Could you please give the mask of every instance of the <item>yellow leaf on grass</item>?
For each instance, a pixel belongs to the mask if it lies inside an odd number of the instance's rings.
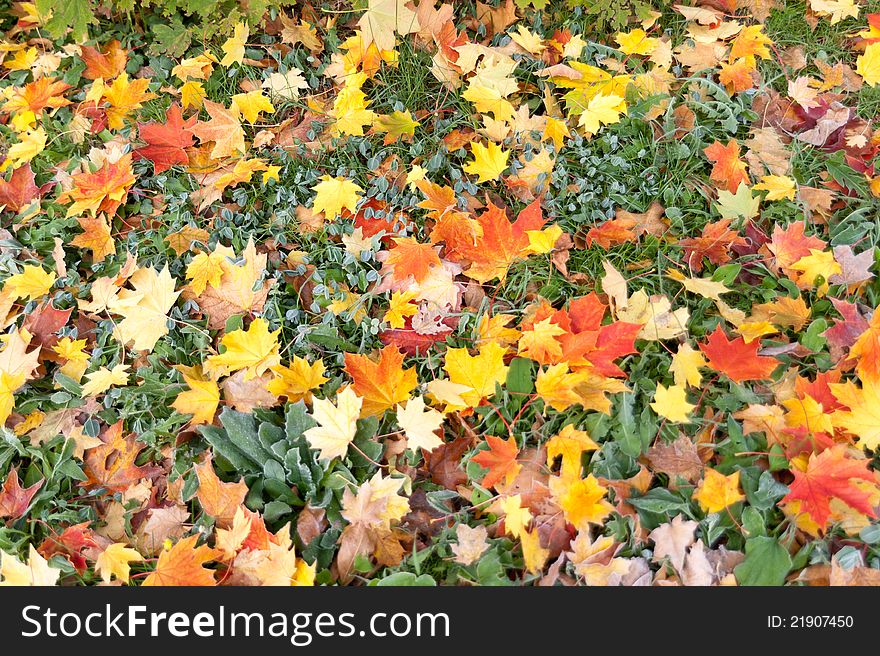
[[[422,397],[410,398],[406,403],[405,407],[398,404],[396,408],[397,423],[406,435],[408,448],[414,451],[420,448],[425,452],[429,452],[443,444],[443,440],[437,436],[436,431],[441,428],[444,420],[443,414],[431,408],[427,408]]]
[[[130,567],[129,562],[141,562],[145,559],[137,550],[128,547],[125,543],[113,543],[106,548],[97,558],[95,562],[95,569],[105,583],[110,583],[113,577],[125,584],[129,584]]]
[[[508,166],[509,152],[504,150],[497,144],[489,142],[487,147],[480,143],[473,143],[470,148],[474,159],[464,167],[464,171],[478,176],[478,182],[484,182],[497,179]]]
[[[351,387],[347,387],[337,395],[336,404],[326,399],[314,399],[311,416],[319,425],[305,430],[305,437],[311,447],[319,450],[321,459],[331,460],[336,457],[343,458],[347,452],[349,444],[353,441],[357,430],[357,420],[360,415],[363,400],[358,396]]]
[[[218,378],[240,370],[246,370],[245,381],[261,376],[272,367],[280,364],[278,336],[281,328],[271,332],[264,318],[255,318],[247,330],[239,329],[224,335],[219,344],[225,349],[222,353],[207,358],[204,369],[205,373]]]
[[[685,388],[677,385],[673,385],[668,388],[658,383],[655,393],[654,400],[650,405],[653,410],[659,415],[670,421],[678,423],[690,423],[690,414],[696,406],[687,402],[687,398]]]
[[[320,178],[320,182],[311,188],[316,194],[313,205],[313,212],[318,213],[323,213],[328,221],[333,221],[340,215],[343,209],[354,212],[364,190],[353,182],[342,177],[332,177],[325,175]]]
[[[710,513],[719,512],[731,505],[745,499],[744,495],[740,492],[739,478],[741,472],[737,471],[730,475],[726,476],[711,468],[706,468],[703,479],[693,496],[699,503],[705,512]]]
[[[285,396],[291,404],[302,400],[311,403],[312,397],[311,392],[319,387],[329,379],[324,376],[325,367],[323,361],[319,359],[311,364],[304,358],[294,355],[288,367],[279,365],[271,368],[272,373],[276,375],[266,386],[268,391],[277,396]]]
[[[876,86],[880,80],[880,43],[874,42],[866,46],[864,53],[857,58],[856,72],[864,79],[865,83],[872,87]]]
[[[86,375],[87,382],[83,385],[81,394],[83,398],[100,394],[105,392],[113,386],[124,386],[128,384],[129,371],[129,365],[118,364],[111,369],[102,367],[95,371]]]
[[[460,394],[463,400],[471,407],[475,407],[484,398],[494,395],[496,384],[503,384],[506,379],[509,367],[505,365],[503,360],[506,349],[493,342],[481,345],[478,356],[471,356],[466,348],[447,348],[444,370],[448,373],[450,382],[468,386],[469,390]]]
[[[29,300],[33,300],[48,294],[56,279],[56,273],[45,271],[42,267],[33,265],[25,265],[21,273],[15,274],[6,280],[3,289],[11,293],[17,298],[25,298]]]
[[[171,406],[179,413],[192,415],[191,421],[192,425],[212,423],[220,400],[220,393],[217,382],[204,376],[200,366],[188,367],[182,365],[175,366],[182,374],[185,382],[190,389],[180,393]]]
[[[696,387],[700,384],[702,377],[699,369],[707,365],[706,361],[701,351],[694,349],[687,342],[679,345],[678,349],[672,360],[670,370],[673,374],[673,379],[676,386],[687,386]]]
[[[236,94],[232,96],[231,107],[239,112],[244,119],[249,123],[255,123],[263,111],[269,114],[274,113],[275,108],[267,97],[260,90],[256,90],[245,93]]]
[[[233,36],[226,40],[222,46],[221,45],[224,55],[220,62],[221,66],[228,67],[235,63],[241,63],[244,57],[246,43],[249,36],[249,26],[243,22],[239,22],[234,27]]]

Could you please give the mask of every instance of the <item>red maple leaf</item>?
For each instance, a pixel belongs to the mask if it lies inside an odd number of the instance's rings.
[[[837,498],[856,510],[871,517],[877,517],[876,513],[870,502],[872,491],[862,489],[853,484],[853,479],[877,483],[874,474],[868,467],[868,460],[856,460],[847,456],[845,444],[824,451],[818,455],[811,454],[805,472],[793,471],[795,480],[789,487],[791,492],[783,498],[783,502],[801,500],[801,510],[806,513],[824,529],[830,513],[830,498]]]
[[[45,558],[49,559],[56,554],[64,555],[79,572],[84,572],[87,568],[86,558],[83,554],[84,550],[98,547],[92,531],[89,527],[89,521],[69,526],[59,535],[55,535],[45,538],[38,548],[38,552]]]
[[[173,103],[167,113],[167,121],[163,124],[155,122],[145,123],[138,123],[140,139],[146,142],[147,146],[140,147],[133,152],[135,159],[148,159],[154,163],[154,171],[157,175],[174,165],[185,164],[189,161],[185,149],[194,145],[194,136],[191,128],[195,125],[197,118],[195,114],[184,122],[179,105]]]
[[[44,481],[40,480],[27,488],[22,488],[19,483],[18,473],[16,469],[12,469],[9,474],[0,491],[0,517],[10,518],[14,520],[23,516],[27,510],[34,496],[41,487]]]
[[[11,212],[18,212],[32,202],[39,194],[39,189],[35,184],[35,178],[29,162],[14,170],[8,182],[0,176],[0,206]]]
[[[520,466],[516,460],[519,450],[515,440],[512,436],[506,440],[490,435],[486,437],[490,449],[481,451],[472,457],[472,461],[489,470],[482,482],[483,486],[487,488],[493,487],[510,474],[515,475]]]
[[[719,324],[708,338],[706,344],[700,343],[699,348],[708,359],[708,366],[726,375],[732,380],[738,383],[749,380],[760,380],[768,378],[779,363],[775,358],[756,355],[759,348],[759,339],[747,344],[742,336],[730,342]]]
[[[701,236],[680,240],[679,245],[683,247],[686,264],[697,272],[701,272],[704,258],[717,265],[724,264],[732,259],[730,253],[731,249],[744,246],[748,243],[745,239],[729,228],[731,221],[727,219],[723,219],[704,226]]]

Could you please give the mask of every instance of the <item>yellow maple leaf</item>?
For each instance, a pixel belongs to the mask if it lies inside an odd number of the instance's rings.
[[[504,514],[504,525],[506,532],[516,538],[521,537],[532,518],[529,509],[522,506],[521,494],[512,495],[506,496],[500,501],[499,506],[500,511]]]
[[[249,36],[249,26],[243,22],[239,22],[234,27],[233,32],[233,36],[227,39],[221,47],[224,53],[224,55],[220,62],[221,66],[228,67],[235,63],[241,63],[244,57],[246,43]]]
[[[129,584],[130,567],[129,562],[141,562],[145,559],[138,551],[129,547],[124,543],[113,543],[100,553],[95,562],[95,569],[105,583],[110,583],[113,577],[125,584]]]
[[[440,429],[444,421],[443,414],[426,406],[422,397],[418,396],[407,400],[405,407],[397,403],[396,410],[396,416],[397,422],[407,438],[407,447],[414,451],[421,449],[425,452],[429,452],[441,445],[444,441],[434,432]]]
[[[496,384],[503,384],[506,379],[509,367],[505,365],[503,359],[506,349],[493,342],[482,344],[478,356],[471,356],[466,348],[447,348],[444,370],[448,373],[450,382],[469,386],[469,390],[460,394],[463,400],[471,407],[475,407],[484,398],[494,395]]]
[[[687,396],[684,387],[673,385],[668,388],[658,383],[655,393],[654,400],[650,405],[653,410],[659,415],[672,422],[681,423],[690,423],[690,414],[696,406],[687,402]]]
[[[598,92],[589,102],[579,118],[579,124],[587,133],[594,134],[598,133],[602,125],[611,125],[619,122],[621,115],[626,113],[627,107],[623,98],[615,94],[606,95]]]
[[[562,344],[555,337],[566,334],[565,330],[557,324],[552,322],[552,318],[548,317],[536,323],[529,330],[523,330],[518,343],[518,355],[529,358],[543,364],[548,364],[555,361],[562,356]]]
[[[25,298],[29,300],[33,300],[48,294],[56,279],[56,273],[45,271],[42,267],[34,265],[25,265],[21,273],[15,274],[6,280],[3,289],[14,295],[15,298]]]
[[[714,469],[705,468],[704,477],[693,497],[700,505],[705,512],[710,513],[720,512],[731,505],[745,499],[744,495],[740,492],[739,478],[741,472],[737,471],[730,475],[726,476]]]
[[[182,374],[185,382],[190,389],[180,393],[171,405],[179,413],[193,415],[190,421],[194,425],[212,423],[215,414],[220,401],[220,392],[216,381],[210,379],[203,375],[201,366],[187,367],[183,365],[175,366]]]
[[[241,370],[246,370],[245,381],[261,376],[272,367],[280,364],[278,336],[281,328],[270,332],[266,320],[258,316],[251,324],[247,330],[239,329],[224,335],[219,344],[225,349],[222,353],[207,357],[204,372],[217,378]]]
[[[660,39],[648,37],[646,31],[640,28],[627,33],[619,32],[615,38],[619,46],[619,50],[625,54],[630,55],[650,55],[658,46]]]
[[[590,524],[601,524],[604,519],[613,510],[613,506],[604,498],[608,490],[601,485],[594,475],[590,474],[587,478],[578,480],[564,479],[557,479],[555,484],[562,488],[555,490],[557,499],[567,521],[580,530],[587,530]]]
[[[510,152],[502,149],[499,145],[489,141],[487,146],[477,142],[471,145],[471,151],[474,159],[463,167],[466,172],[478,175],[478,182],[484,182],[497,179],[507,167]]]
[[[157,95],[147,91],[150,82],[150,78],[140,78],[130,82],[126,73],[122,72],[113,82],[110,86],[104,86],[103,97],[110,105],[106,110],[109,130],[117,130],[123,128],[125,124],[125,120],[129,114],[142,107],[143,103],[157,97]]]
[[[784,200],[782,199],[794,200],[796,193],[796,184],[794,180],[788,176],[772,175],[766,175],[762,177],[760,182],[752,187],[755,190],[764,191],[768,192],[765,198],[767,201]]]
[[[876,86],[880,80],[880,43],[874,42],[866,46],[864,53],[857,58],[856,72],[862,77],[865,83],[872,87]]]
[[[340,215],[343,209],[354,212],[364,190],[353,182],[342,177],[332,177],[324,174],[312,189],[316,194],[313,205],[313,212],[318,213],[323,213],[328,221],[333,221]]]
[[[859,446],[867,450],[877,449],[880,444],[880,381],[874,381],[865,379],[860,389],[851,380],[843,383],[829,385],[833,395],[846,407],[835,410],[831,418],[833,425],[859,437]]]
[[[34,546],[30,544],[28,560],[24,562],[20,561],[13,555],[0,550],[0,586],[55,586],[62,570],[51,567],[46,559],[38,552]]]
[[[231,105],[233,109],[237,110],[248,123],[255,123],[263,111],[269,114],[274,113],[275,108],[267,97],[260,90],[255,90],[245,93],[236,94],[232,96]]]
[[[199,109],[203,106],[203,102],[207,95],[206,91],[202,83],[194,80],[190,80],[183,84],[179,89],[180,93],[182,106],[184,110],[191,108],[195,109]]]
[[[793,278],[796,284],[802,289],[810,289],[815,286],[817,279],[822,281],[816,289],[817,295],[821,297],[829,290],[829,278],[842,272],[840,264],[836,261],[832,252],[809,248],[810,254],[802,257],[791,266],[792,271],[800,272],[800,276]]]
[[[94,396],[105,392],[113,386],[125,386],[128,382],[129,372],[129,365],[119,364],[110,369],[106,367],[101,367],[97,370],[86,375],[87,382],[83,385],[81,394],[83,398]]]
[[[530,532],[524,531],[520,537],[524,561],[527,571],[533,574],[539,574],[543,569],[550,554],[549,550],[541,546],[539,533],[536,529]]]
[[[381,50],[391,50],[395,47],[396,39],[395,34],[406,35],[421,30],[417,14],[408,8],[406,0],[369,0],[366,11],[357,22],[362,34],[363,49],[374,43]]]
[[[707,363],[701,351],[694,349],[687,342],[679,345],[677,352],[673,356],[670,370],[673,374],[673,379],[676,386],[687,386],[696,387],[700,384],[702,377],[700,372],[700,368],[706,366]]]
[[[123,344],[131,344],[136,351],[152,351],[157,341],[168,333],[167,314],[176,301],[180,292],[175,290],[175,281],[171,276],[166,265],[160,273],[151,267],[138,268],[128,280],[134,290],[124,289],[108,300],[107,309],[125,318],[114,327],[113,336]]]
[[[314,399],[311,415],[318,425],[305,431],[304,436],[312,448],[320,450],[320,459],[332,460],[337,457],[341,458],[347,453],[348,447],[353,440],[357,430],[357,420],[361,414],[362,400],[351,387],[347,387],[337,394],[335,406],[329,399]]]
[[[218,290],[221,285],[221,280],[224,273],[223,263],[226,259],[227,252],[220,248],[216,248],[212,253],[199,252],[192,260],[187,267],[186,276],[191,281],[190,285],[195,295],[201,295],[209,284]]]
[[[9,417],[14,407],[14,400],[13,393],[25,383],[25,375],[22,373],[12,374],[8,373],[4,370],[0,370],[0,425],[3,425]]]
[[[323,361],[319,359],[310,364],[306,359],[298,356],[293,356],[289,366],[285,367],[280,365],[272,367],[271,370],[276,377],[269,381],[266,386],[268,391],[277,396],[285,396],[291,404],[302,400],[311,403],[312,396],[311,392],[319,387],[329,379],[324,376],[325,368]]]
[[[394,292],[389,302],[389,307],[383,317],[383,322],[388,322],[391,327],[397,329],[403,328],[405,324],[405,317],[414,316],[418,311],[418,306],[412,302],[416,295],[415,291],[406,291],[402,292]]]

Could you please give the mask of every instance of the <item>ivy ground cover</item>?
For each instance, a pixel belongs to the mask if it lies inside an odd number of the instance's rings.
[[[880,583],[880,321],[877,270],[880,133],[872,127],[880,102],[880,5],[849,0],[714,0],[692,4],[617,2],[370,0],[284,3],[17,1],[3,14],[0,59],[0,585],[848,585]]]

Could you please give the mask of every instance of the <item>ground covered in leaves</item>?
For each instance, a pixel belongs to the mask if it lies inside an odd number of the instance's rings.
[[[880,7],[848,0],[714,0],[686,6],[658,2],[365,0],[271,5],[224,0],[147,2],[15,2],[3,18],[0,72],[0,585],[391,585],[844,585],[880,582],[880,320],[877,269],[880,132],[873,129],[880,91]]]

